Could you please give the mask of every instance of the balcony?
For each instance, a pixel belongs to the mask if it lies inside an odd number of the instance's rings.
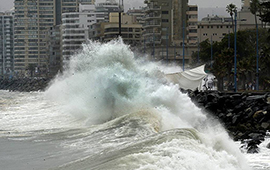
[[[151,5],[149,7],[148,5],[145,9],[145,13],[148,13],[152,11],[160,11],[161,10],[161,6]]]
[[[143,28],[146,29],[152,27],[161,27],[161,22],[146,22],[145,24],[144,22]]]
[[[149,15],[144,16],[143,20],[150,20],[157,19],[161,19],[161,15],[160,14],[156,14],[150,13],[152,14],[147,14]]]
[[[155,45],[161,44],[161,37],[159,36],[156,37],[155,35],[155,39],[152,35],[152,37],[148,36],[150,37],[146,37],[146,39],[144,41],[146,45],[156,44]],[[153,40],[154,38],[154,42]]]
[[[154,33],[155,35],[156,36],[160,36],[161,35],[161,31],[158,31],[148,30],[143,33],[143,37],[153,36]]]

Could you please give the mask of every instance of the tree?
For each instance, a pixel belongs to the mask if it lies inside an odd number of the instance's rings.
[[[250,6],[250,10],[253,15],[254,15],[255,19],[256,29],[258,26],[257,19],[257,15],[259,11],[260,5],[259,0],[251,0]]]
[[[232,3],[230,5],[229,3],[226,7],[226,11],[230,14],[232,22],[232,28],[234,34],[234,28],[233,19],[233,15],[236,11],[237,7]]]
[[[269,23],[270,21],[270,3],[269,1],[267,2],[263,2],[260,4],[260,8],[261,12],[259,16],[260,16],[261,20],[262,21],[266,23]]]
[[[35,70],[36,66],[35,64],[29,64],[27,68],[27,70],[29,70],[31,75],[29,76],[33,77],[33,74]]]
[[[237,77],[239,81],[239,87],[244,89],[246,83],[254,80],[256,68],[256,51],[254,47],[256,46],[256,30],[244,30],[242,31],[238,31],[237,41],[242,43],[237,43]],[[228,37],[233,36],[232,32],[231,34],[224,37],[221,42],[217,42],[213,44],[214,63],[212,69],[209,68],[209,64],[206,65],[206,69],[211,71],[215,75],[219,82],[218,89],[221,90],[223,89],[223,80],[225,80],[229,83],[233,83],[233,70],[234,66],[233,62],[234,56],[233,52],[234,52],[233,48],[228,48]],[[260,82],[270,82],[270,36],[269,38],[270,33],[265,29],[258,29],[259,41],[260,61],[260,75],[259,73]],[[211,45],[208,39],[200,43],[200,58],[201,62],[206,64],[209,63],[211,54]],[[234,43],[234,39],[230,39],[232,44]],[[194,53],[194,58],[197,57],[197,53]]]
[[[218,81],[218,86],[217,84],[218,90],[223,90],[224,86],[223,88],[224,81],[224,77],[230,77],[233,63],[234,54],[233,49],[224,48],[221,52],[221,53],[215,55],[214,59],[214,63],[212,68],[211,71],[216,77]]]

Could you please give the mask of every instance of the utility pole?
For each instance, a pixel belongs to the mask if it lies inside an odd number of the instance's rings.
[[[155,39],[154,28],[153,31],[153,62],[155,59]]]
[[[166,49],[166,58],[168,64],[168,49],[169,39],[169,35],[168,31],[169,29],[167,27],[167,36]]]
[[[230,31],[228,31],[228,49],[230,49]]]
[[[183,60],[182,58],[183,62],[183,72],[185,69],[185,19],[183,15]]]
[[[256,24],[256,90],[259,90],[259,61],[258,46],[258,24]]]
[[[210,64],[212,70],[212,66],[213,54],[213,47],[212,34],[211,37],[211,63]]]
[[[197,62],[199,65],[200,52],[200,39],[198,37],[197,41],[198,45],[198,52],[197,55],[198,53],[197,58]]]

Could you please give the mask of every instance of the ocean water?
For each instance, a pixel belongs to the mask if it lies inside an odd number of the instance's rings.
[[[261,150],[259,154],[247,154],[240,151],[238,143],[231,140],[222,126],[215,120],[195,106],[186,94],[181,93],[178,86],[166,81],[164,73],[176,67],[163,66],[159,63],[148,62],[136,55],[120,39],[104,44],[90,42],[84,45],[83,51],[72,58],[66,66],[66,71],[52,82],[45,92],[20,93],[16,92],[0,91],[0,168],[7,170],[27,170],[31,169],[44,170],[50,169],[58,170],[158,170],[265,170],[270,167],[269,157],[270,153],[266,146],[270,142],[268,138],[260,146]]]

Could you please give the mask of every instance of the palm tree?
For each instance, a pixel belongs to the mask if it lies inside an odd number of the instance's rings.
[[[226,11],[230,14],[232,22],[232,28],[234,34],[234,28],[233,19],[233,15],[236,11],[236,7],[237,8],[232,2],[230,5],[229,3],[226,7]]]
[[[259,6],[260,6],[259,0],[251,0],[250,6],[250,10],[252,14],[253,14],[255,18],[255,23],[257,28],[257,14],[259,10]]]
[[[258,83],[259,80],[258,73],[259,75],[258,70],[258,66],[259,68],[258,63],[259,63],[258,59],[259,61],[258,56],[259,58],[258,53],[258,30],[257,15],[258,10],[259,12],[259,7],[260,5],[259,0],[251,0],[250,6],[250,10],[253,15],[255,16],[256,32],[256,54],[257,64],[256,68],[257,66],[256,71],[256,89],[257,91],[259,87],[257,86],[259,86]]]

